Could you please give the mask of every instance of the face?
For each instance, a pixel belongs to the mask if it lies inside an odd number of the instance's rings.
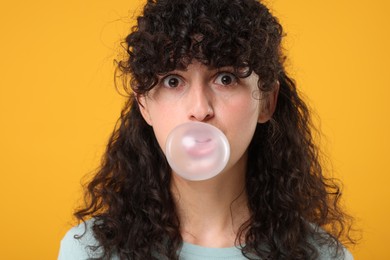
[[[258,88],[259,77],[254,73],[244,79],[235,76],[233,68],[229,67],[212,69],[198,62],[193,62],[184,70],[176,70],[160,77],[159,82],[148,94],[139,97],[141,112],[147,123],[152,126],[158,142],[163,151],[167,137],[173,128],[185,122],[196,121],[207,123],[219,128],[226,136],[229,142],[231,150],[231,155],[225,170],[231,169],[241,160],[245,159],[247,149],[252,139],[257,123],[262,123],[268,120],[272,114],[276,96],[271,94],[265,100]],[[263,107],[266,102],[269,108]]]

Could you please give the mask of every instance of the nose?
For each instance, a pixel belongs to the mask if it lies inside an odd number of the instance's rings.
[[[202,122],[207,121],[214,117],[214,108],[213,106],[214,100],[212,92],[207,86],[203,86],[199,84],[195,85],[196,86],[191,86],[191,90],[188,94],[188,100],[189,98],[188,107],[188,118],[193,121],[198,121]]]

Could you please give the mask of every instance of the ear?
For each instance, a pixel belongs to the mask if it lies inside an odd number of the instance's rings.
[[[262,106],[259,116],[258,121],[258,123],[264,123],[268,121],[272,116],[276,108],[279,91],[280,84],[278,80],[274,83],[273,89],[271,91],[267,92],[265,96],[264,103]]]
[[[148,107],[146,96],[144,95],[137,94],[136,96],[136,100],[138,104],[138,106],[142,116],[147,123],[148,124],[151,126],[152,126],[152,122]]]

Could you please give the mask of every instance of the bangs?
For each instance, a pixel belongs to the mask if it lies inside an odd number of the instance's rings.
[[[176,69],[185,69],[194,59],[211,68],[233,67],[239,77],[247,77],[254,71],[260,76],[263,82],[275,80],[279,64],[279,46],[281,35],[281,28],[265,7],[256,2],[241,0],[217,0],[201,1],[163,0],[155,3],[149,2],[144,9],[144,15],[138,18],[137,25],[126,39],[129,60],[120,63],[120,69],[131,74],[131,87],[135,92],[142,93],[147,92],[157,84],[157,76],[167,73]]]

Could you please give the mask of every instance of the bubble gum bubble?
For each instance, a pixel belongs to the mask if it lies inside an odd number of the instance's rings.
[[[228,161],[230,154],[230,149],[228,141],[225,135],[217,128],[209,124],[198,122],[189,122],[180,125],[173,129],[168,136],[166,143],[166,154],[168,162],[175,173],[188,180],[196,181],[209,179],[220,173],[225,167]]]

